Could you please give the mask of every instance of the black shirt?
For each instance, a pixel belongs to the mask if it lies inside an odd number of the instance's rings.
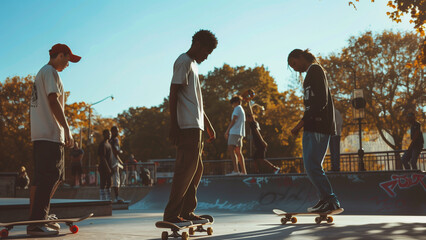
[[[412,143],[412,147],[416,149],[422,149],[424,144],[424,142],[423,135],[421,130],[421,126],[419,122],[415,121],[412,125],[411,128],[410,133],[411,131],[411,140],[413,140],[414,136],[418,133],[419,133],[419,137]]]
[[[251,129],[255,148],[258,150],[266,149],[264,148],[263,142],[260,136],[260,128],[258,122],[254,121],[250,122],[249,121],[249,125]]]
[[[99,162],[99,166],[100,170],[104,170],[107,166],[111,169],[112,159],[112,148],[109,142],[105,140],[103,140],[99,145],[98,150]]]
[[[303,84],[304,94],[304,100],[305,110],[303,118],[304,124],[304,131],[316,132],[331,135],[335,135],[336,129],[334,118],[334,109],[333,100],[328,86],[328,82],[323,69],[319,64],[312,64],[309,68]]]

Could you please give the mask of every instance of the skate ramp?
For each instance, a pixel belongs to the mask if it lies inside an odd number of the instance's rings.
[[[287,174],[285,175],[258,175],[236,176],[209,176],[202,179],[197,193],[198,203],[197,210],[211,210],[235,212],[271,212],[274,207],[286,211],[305,211],[309,207],[315,204],[318,200],[315,189],[305,174]],[[345,173],[331,173],[327,174],[336,194],[337,195],[346,214],[381,214],[426,215],[426,173],[418,171],[400,172],[367,172]],[[161,179],[155,187],[140,201],[130,206],[130,209],[152,209],[163,210],[167,204],[171,186],[171,178]]]

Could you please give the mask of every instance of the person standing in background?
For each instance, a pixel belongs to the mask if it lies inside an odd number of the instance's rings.
[[[234,170],[230,173],[226,175],[230,176],[235,175],[246,175],[247,173],[244,160],[244,157],[242,153],[243,141],[245,134],[245,123],[246,119],[245,112],[241,104],[242,98],[239,96],[235,96],[231,98],[230,103],[233,109],[233,112],[231,116],[231,121],[224,135],[228,142],[228,153],[232,160]],[[239,165],[241,170],[239,172]]]
[[[110,140],[110,144],[112,148],[112,161],[111,165],[112,169],[112,188],[114,192],[115,200],[115,202],[119,203],[123,203],[123,199],[119,196],[120,178],[120,172],[123,168],[123,163],[119,155],[122,151],[120,149],[119,133],[118,128],[117,126],[113,126],[112,128],[111,126],[111,133],[112,135]]]
[[[421,129],[421,125],[418,121],[417,122],[413,111],[407,114],[407,119],[410,124],[411,124],[410,133],[411,142],[408,148],[405,152],[402,158],[403,165],[406,170],[411,170],[409,169],[417,170],[417,161],[420,154],[422,150],[424,143],[423,133],[422,133]]]
[[[80,185],[82,170],[82,160],[84,155],[84,151],[80,148],[79,147],[78,142],[74,142],[74,146],[72,150],[71,151],[71,160],[72,158],[71,169],[72,175],[74,178],[74,187],[79,187]]]

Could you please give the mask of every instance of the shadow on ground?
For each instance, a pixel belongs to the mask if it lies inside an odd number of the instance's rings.
[[[371,224],[336,227],[335,225],[323,224],[318,225],[314,224],[294,224],[290,225],[266,224],[262,224],[258,226],[266,226],[270,225],[272,227],[254,231],[236,233],[224,235],[217,233],[211,236],[199,235],[192,236],[191,239],[207,239],[211,240],[220,239],[229,239],[238,240],[242,239],[259,240],[269,240],[294,238],[301,239],[329,240],[332,239],[349,239],[353,240],[366,239],[426,239],[426,227],[425,223],[400,223]],[[158,239],[160,238],[153,238],[150,240]]]

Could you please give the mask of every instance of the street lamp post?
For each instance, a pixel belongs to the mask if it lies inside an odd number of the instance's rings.
[[[114,99],[113,95],[109,95],[111,96],[106,97],[103,99],[94,103],[88,105],[89,111],[89,119],[88,132],[87,147],[88,149],[91,143],[92,143],[91,128],[91,114],[92,110],[91,107],[108,99],[111,98],[111,100],[115,100]],[[89,148],[89,154],[88,165],[90,169],[91,166],[91,152]]]
[[[352,102],[353,108],[353,114],[354,120],[358,121],[358,127],[359,143],[358,158],[359,156],[358,167],[359,171],[365,171],[364,161],[363,160],[364,154],[364,150],[362,146],[362,119],[365,118],[365,111],[364,111],[366,103],[363,94],[363,90],[357,88],[356,75],[356,71],[351,65],[347,64],[345,66],[353,71],[353,75],[354,89]]]

